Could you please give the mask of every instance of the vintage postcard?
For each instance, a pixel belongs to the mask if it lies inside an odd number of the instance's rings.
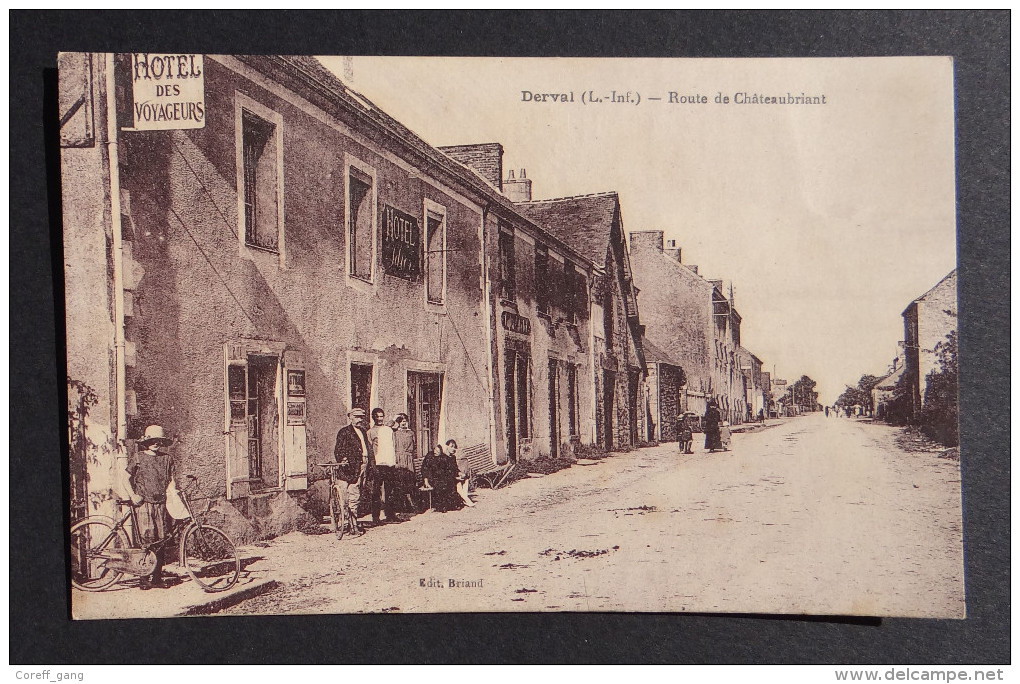
[[[963,618],[965,614],[957,412],[957,317],[953,64],[950,58],[772,59],[496,59],[65,53],[58,58],[65,275],[71,520],[69,578],[75,619],[228,614],[570,611],[749,613]]]

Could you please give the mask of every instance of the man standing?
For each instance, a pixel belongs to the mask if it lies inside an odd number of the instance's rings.
[[[340,465],[337,473],[339,486],[345,487],[340,499],[349,509],[354,526],[353,535],[358,536],[364,533],[358,522],[358,511],[362,488],[371,486],[371,474],[372,454],[369,441],[364,431],[365,413],[363,409],[353,408],[348,413],[349,424],[338,431],[333,459]]]
[[[161,426],[151,425],[146,428],[142,438],[137,441],[137,451],[127,467],[129,495],[133,505],[137,507],[138,531],[141,543],[152,546],[157,561],[151,574],[142,578],[139,585],[142,590],[168,587],[162,576],[164,560],[164,544],[158,543],[165,539],[172,523],[166,508],[166,492],[174,474],[173,460],[169,453],[169,448],[172,443]]]
[[[396,518],[395,505],[397,503],[395,470],[396,460],[393,429],[385,423],[385,411],[376,407],[372,412],[373,425],[368,432],[369,441],[375,458],[376,476],[372,492],[372,519],[375,524],[380,522],[380,501],[386,516],[386,522],[394,522]]]

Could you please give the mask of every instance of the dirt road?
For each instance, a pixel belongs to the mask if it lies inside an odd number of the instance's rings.
[[[330,535],[311,536],[295,533],[276,540],[260,565],[283,584],[281,589],[228,609],[233,614],[260,613],[491,611],[673,611],[962,617],[964,609],[959,463],[930,454],[907,453],[896,447],[893,427],[814,414],[754,433],[734,435],[731,452],[679,455],[674,444],[639,450],[598,461],[584,461],[565,471],[522,481],[499,491],[480,490],[476,508],[446,514],[428,513],[402,523],[377,527],[360,539],[337,541]]]

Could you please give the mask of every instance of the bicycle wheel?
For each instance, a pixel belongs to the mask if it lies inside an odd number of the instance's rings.
[[[333,533],[339,537],[337,538],[342,538],[343,534],[342,518],[343,510],[343,504],[338,494],[337,487],[333,486],[330,491],[329,504],[329,511],[332,524]]]
[[[207,525],[192,524],[186,529],[182,537],[180,547],[180,561],[192,578],[207,592],[216,592],[228,590],[237,582],[240,570],[240,562],[234,545],[227,535],[217,528]]]
[[[119,580],[123,572],[106,566],[108,561],[118,560],[118,552],[126,551],[130,546],[127,536],[122,529],[115,527],[116,523],[109,519],[92,517],[81,521],[73,526],[70,531],[71,549],[71,583],[74,588],[85,591],[101,591]]]

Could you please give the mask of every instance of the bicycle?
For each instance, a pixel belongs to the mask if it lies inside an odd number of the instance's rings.
[[[209,497],[205,512],[196,515],[188,490],[180,490],[179,494],[188,514],[187,518],[176,520],[166,537],[149,544],[142,544],[137,537],[138,524],[137,507],[129,500],[117,499],[118,508],[129,508],[119,519],[98,515],[88,517],[72,526],[70,533],[71,545],[71,583],[75,589],[92,592],[105,590],[120,580],[124,575],[146,576],[153,572],[157,563],[156,552],[176,540],[178,544],[178,563],[205,592],[213,593],[228,590],[236,584],[240,574],[240,560],[233,542],[223,531],[202,521],[213,505]],[[197,489],[197,478],[187,475],[189,484]],[[128,529],[124,526],[129,519],[132,523]]]
[[[329,510],[329,515],[334,533],[341,541],[347,532],[358,536],[362,531],[356,517],[356,513],[352,515],[347,494],[347,482],[339,479],[337,475],[337,470],[341,464],[331,462],[316,464],[328,472],[330,481]]]

